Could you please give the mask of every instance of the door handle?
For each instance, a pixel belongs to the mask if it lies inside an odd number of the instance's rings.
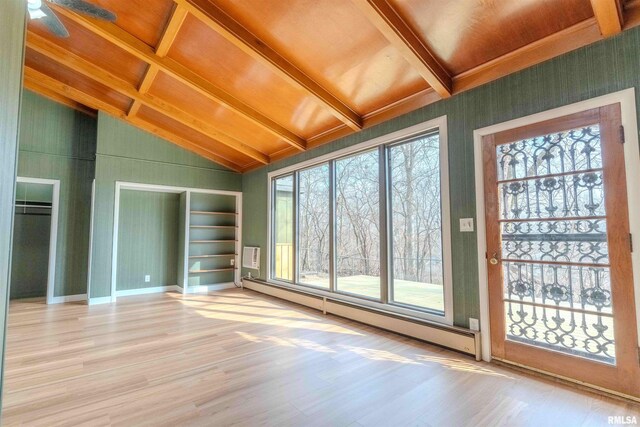
[[[498,255],[495,251],[492,256],[489,260],[489,263],[493,265],[497,265],[499,262]]]

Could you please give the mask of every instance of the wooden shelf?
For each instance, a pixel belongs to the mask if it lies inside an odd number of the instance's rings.
[[[194,255],[188,257],[191,259],[207,258],[224,257],[234,257],[238,255],[234,253],[229,253],[231,254],[222,254],[202,255]]]
[[[191,225],[190,228],[203,229],[236,229],[239,227],[237,226],[218,226],[198,225]]]
[[[234,271],[237,269],[233,267],[228,267],[230,268],[211,269],[207,270],[191,270],[190,269],[189,274],[199,274],[206,273],[219,272]]]
[[[228,240],[192,240],[188,243],[219,243],[223,242],[226,243],[237,242],[237,240],[230,240],[226,239]]]
[[[238,213],[236,212],[222,212],[198,211],[191,211],[190,213],[194,215],[238,215]]]

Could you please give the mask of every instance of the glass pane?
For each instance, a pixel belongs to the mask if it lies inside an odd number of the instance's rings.
[[[380,213],[379,196],[379,156],[377,150],[356,155],[336,161],[336,222],[337,290],[377,299],[380,299],[380,236],[379,217]]]
[[[294,223],[293,218],[293,176],[287,176],[274,180],[273,187],[274,193],[273,197],[274,205],[273,231],[274,237],[273,241],[274,247],[272,248],[273,258],[273,268],[272,277],[289,281],[293,281],[293,227]]]
[[[599,125],[545,135],[501,145],[496,148],[498,168],[503,269],[505,314],[507,339],[539,346],[611,364],[615,363],[614,327],[612,314],[609,254],[602,163],[602,150]]]
[[[444,313],[444,296],[442,254],[441,192],[440,181],[440,156],[439,137],[437,133],[409,143],[390,147],[389,152],[389,168],[390,172],[392,217],[391,232],[393,247],[392,295],[393,301],[438,311]]]
[[[303,284],[329,288],[329,246],[330,242],[329,227],[329,208],[330,204],[329,183],[329,166],[325,164],[320,166],[300,171],[299,175],[298,198],[299,231],[298,250],[299,281]]]

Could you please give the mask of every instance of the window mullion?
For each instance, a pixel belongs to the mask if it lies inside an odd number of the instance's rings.
[[[298,248],[299,238],[299,205],[298,207],[299,196],[298,192],[299,186],[299,173],[297,170],[293,175],[292,208],[293,212],[292,237],[292,252],[293,274],[292,282],[295,284],[299,284]]]
[[[336,286],[337,274],[336,269],[336,254],[337,252],[335,246],[337,241],[336,234],[336,190],[335,167],[335,161],[329,161],[329,240],[330,238],[329,247],[329,272],[330,292],[336,292]]]
[[[388,232],[389,229],[388,224],[388,189],[387,154],[386,146],[383,145],[379,147],[379,213],[380,217],[379,221],[380,225],[380,289],[381,300],[385,305],[389,300],[390,273],[389,266],[389,255],[390,253],[389,246],[392,239]]]

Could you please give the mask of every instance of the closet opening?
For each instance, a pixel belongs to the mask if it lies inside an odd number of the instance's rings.
[[[16,184],[16,199],[14,213],[10,291],[10,300],[25,299],[42,299],[43,302],[52,303],[54,298],[55,270],[59,196],[59,181],[43,179],[18,177]]]

